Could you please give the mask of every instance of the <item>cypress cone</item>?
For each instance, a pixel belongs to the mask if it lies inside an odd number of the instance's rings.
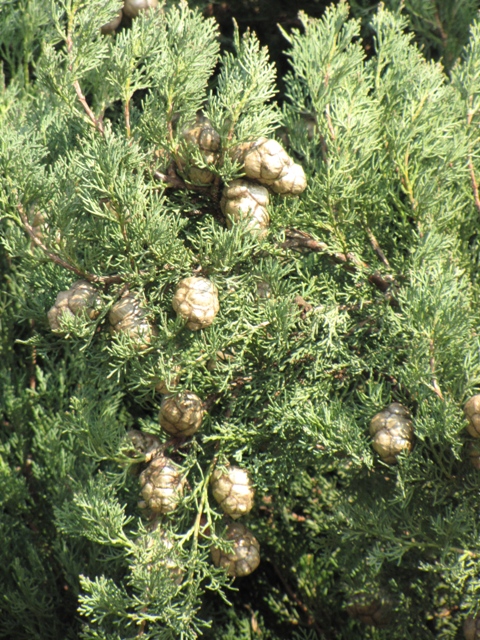
[[[162,400],[159,418],[160,423],[163,429],[172,435],[186,437],[192,435],[200,428],[204,411],[203,407],[203,403],[197,395],[189,391],[184,391],[174,395],[166,395]]]
[[[224,512],[232,518],[236,519],[250,512],[253,506],[254,492],[248,472],[240,467],[234,466],[228,466],[225,471],[221,469],[215,469],[212,475],[211,482],[213,496]]]
[[[140,508],[146,508],[150,510],[154,513],[170,513],[176,509],[182,496],[185,480],[182,476],[180,468],[170,460],[164,456],[157,456],[152,460],[144,471],[140,474],[141,494],[143,500],[139,502]]]
[[[219,310],[218,292],[216,287],[212,282],[205,278],[199,277],[190,277],[184,279],[179,282],[172,302],[172,306],[179,316],[183,318],[186,322],[186,327],[193,331],[196,331],[211,325]]]
[[[228,524],[225,538],[233,543],[233,551],[229,552],[225,552],[213,546],[211,552],[213,562],[215,566],[224,568],[230,576],[242,577],[250,574],[257,568],[260,562],[260,546],[257,540],[249,529],[240,523],[234,522]]]
[[[63,291],[58,294],[54,304],[49,311],[47,315],[51,330],[57,333],[61,333],[62,329],[62,319],[66,316],[77,316],[83,314],[90,319],[95,319],[99,313],[100,298],[95,287],[86,281],[81,280],[74,283],[67,291]]]
[[[392,403],[387,407],[373,417],[370,423],[370,433],[373,438],[373,447],[385,463],[391,464],[395,464],[398,454],[405,451],[408,452],[412,450],[414,432],[410,414],[404,406],[398,403]]]

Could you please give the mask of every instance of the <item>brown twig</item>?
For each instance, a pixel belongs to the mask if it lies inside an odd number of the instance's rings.
[[[468,164],[470,172],[472,187],[474,198],[475,206],[480,213],[480,200],[478,186],[476,179],[473,162],[471,154],[470,153]]]
[[[81,278],[93,283],[98,283],[104,285],[108,285],[123,282],[124,278],[120,275],[103,276],[99,276],[85,272],[65,260],[60,256],[49,249],[40,239],[29,222],[21,204],[17,204],[17,208],[24,227],[35,246],[36,246],[42,250],[52,262],[74,273]]]
[[[77,96],[84,110],[92,122],[95,128],[104,136],[104,130],[103,121],[97,118],[89,106],[80,86],[79,81],[75,80],[73,83]],[[69,68],[71,69],[71,65]]]
[[[131,268],[134,270],[136,266],[133,258],[130,254],[130,241],[128,237],[126,223],[125,219],[119,214],[108,199],[103,199],[102,202],[105,206],[115,217],[118,222],[120,229],[125,245],[125,251],[129,258]]]
[[[188,183],[184,181],[173,172],[175,171],[170,171],[166,174],[162,172],[158,171],[154,171],[153,176],[157,181],[164,182],[168,189],[168,187],[176,189],[187,189],[207,193],[211,192],[211,186],[207,187],[199,186]]]
[[[244,604],[245,609],[249,612],[250,616],[250,622],[251,628],[253,633],[259,636],[262,636],[262,632],[259,626],[255,611],[252,608],[249,604]]]
[[[357,331],[368,325],[374,325],[377,319],[370,317],[367,318],[361,321],[353,327],[344,335],[349,336],[350,336],[354,334]]]
[[[382,276],[379,272],[375,272],[368,276],[368,281],[381,291],[385,293],[389,288],[394,281],[395,281],[393,276],[389,275]],[[398,300],[390,295],[389,299],[392,306],[399,306]]]
[[[328,162],[328,147],[324,136],[320,134],[319,133],[320,144],[322,156],[323,161],[326,163]]]
[[[433,390],[440,399],[444,402],[444,398],[436,377],[436,369],[434,353],[434,343],[431,339],[429,344],[430,352],[430,359],[429,363],[432,376],[432,386]]]
[[[216,173],[214,180],[213,185],[212,183],[211,194],[212,198],[216,206],[219,206],[219,193],[221,180],[220,176]]]
[[[31,354],[30,373],[29,386],[32,391],[35,391],[37,382],[36,377],[37,352],[37,349],[35,345],[32,346]],[[35,321],[32,319],[29,323],[33,333],[35,326]]]
[[[175,143],[175,132],[174,128],[175,110],[174,102],[170,102],[167,112],[167,124],[168,140],[170,144],[170,152],[173,156],[176,165],[181,171],[185,163],[178,152],[179,150],[179,145]],[[180,180],[176,174],[172,163],[167,170],[168,176],[174,179]],[[184,186],[178,188],[190,188],[183,182]]]
[[[307,606],[299,597],[291,587],[275,563],[271,559],[271,563],[278,577],[282,583],[289,597],[293,600],[296,605],[307,617],[307,624],[311,627],[322,637],[327,638],[324,630],[320,628],[313,615]]]
[[[291,228],[285,231],[286,241],[280,246],[302,252],[313,252],[328,253],[331,258],[335,263],[345,265],[349,271],[356,272],[355,266],[348,263],[352,261],[358,262],[358,259],[352,254],[344,254],[340,252],[330,252],[327,244],[316,240],[311,236],[305,232]]]
[[[303,252],[309,251],[327,254],[336,264],[341,264],[348,271],[352,273],[358,272],[359,270],[368,271],[371,267],[352,253],[332,252],[326,243],[316,240],[308,234],[302,231],[295,229],[286,229],[285,233],[286,237],[286,241],[280,246],[287,248]],[[385,294],[394,281],[393,276],[382,276],[378,271],[368,275],[368,281]],[[389,301],[392,306],[398,306],[398,302],[393,296],[389,296]]]
[[[371,229],[367,225],[366,230],[372,247],[379,258],[387,268],[390,268],[390,265],[387,259],[376,238]]]
[[[125,103],[124,111],[125,123],[127,139],[131,137],[130,114],[130,101],[127,99]]]
[[[104,136],[103,118],[97,118],[88,103],[78,80],[73,80],[73,86],[77,96],[85,112],[96,129]],[[73,42],[71,33],[69,30],[66,37],[67,51],[70,56],[73,50]],[[68,68],[71,73],[73,70],[73,64],[71,61]]]
[[[173,122],[174,108],[174,104],[175,103],[171,102],[168,109],[167,116],[167,125],[168,137],[169,141],[173,146],[174,138]]]
[[[435,2],[435,9],[434,17],[436,26],[440,34],[442,41],[443,44],[445,48],[446,49],[448,42],[448,35],[443,26],[443,24],[441,20],[439,10]]]
[[[144,635],[145,633],[146,619],[143,619],[140,625],[138,635],[137,633],[137,637],[140,637]],[[142,613],[147,613],[148,610],[145,606],[142,610]]]
[[[447,607],[443,608],[440,612],[436,613],[436,612],[433,614],[435,617],[442,618],[450,617],[454,612],[459,610],[459,606],[452,606],[451,608],[447,608]]]
[[[313,307],[310,303],[306,302],[302,296],[298,295],[296,295],[294,299],[295,304],[298,306],[301,311],[301,317],[304,318],[313,308]]]
[[[325,108],[325,112],[326,116],[327,124],[332,140],[335,140],[336,137],[330,113],[330,106],[328,103]]]
[[[167,187],[182,189],[187,187],[186,183],[182,179],[177,176],[171,176],[166,174],[159,171],[155,171],[152,176],[158,181],[166,183]]]
[[[474,198],[474,202],[478,212],[480,212],[480,199],[477,180],[476,179],[473,161],[472,154],[469,150],[468,163],[473,193]],[[470,107],[468,111],[467,118],[467,126],[470,126],[476,111],[472,109],[473,98],[470,96]]]
[[[365,301],[361,303],[349,304],[339,305],[338,310],[341,311],[357,311],[361,310],[366,306],[373,304],[373,301],[369,300]]]
[[[203,404],[204,409],[207,413],[208,412],[212,409],[215,404],[219,402],[222,397],[221,393],[216,392],[211,394],[207,396]]]
[[[99,115],[97,119],[98,122],[100,127],[103,129],[103,124],[106,110],[107,106],[105,105],[104,105],[101,110]]]

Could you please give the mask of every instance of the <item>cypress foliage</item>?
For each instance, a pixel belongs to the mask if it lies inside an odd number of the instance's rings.
[[[282,107],[278,106],[275,68],[254,33],[235,30],[231,51],[221,52],[217,24],[183,2],[144,12],[108,36],[99,31],[121,7],[119,0],[60,0],[46,6],[34,0],[0,4],[0,49],[3,61],[0,101],[0,350],[0,470],[2,481],[0,638],[74,639],[322,638],[461,638],[464,620],[479,613],[478,470],[470,462],[473,439],[466,433],[462,406],[480,387],[478,285],[480,22],[473,20],[473,3],[458,3],[459,33],[442,66],[414,43],[414,35],[434,41],[420,29],[432,7],[407,4],[410,17],[382,6],[370,13],[367,31],[345,2],[330,6],[319,20],[300,13],[301,29],[285,32],[290,64]],[[224,185],[244,176],[244,159],[238,147],[276,136],[307,175],[307,189],[294,199],[269,191],[269,233],[255,234],[244,219],[227,223],[219,203]],[[234,579],[212,563],[211,548],[232,552],[224,531],[231,522],[211,494],[211,478],[230,464],[246,470],[256,490],[253,509],[239,518],[260,543],[261,566],[251,575]],[[387,465],[371,446],[370,419],[391,403],[402,403],[412,417],[415,444]],[[207,279],[218,293],[219,309],[210,326],[191,331],[171,306],[178,282],[191,277]],[[204,411],[200,428],[190,437],[175,437],[161,428],[162,397],[186,391],[199,397]],[[166,455],[181,477],[173,509],[154,514],[146,490],[152,461]],[[47,313],[79,279],[95,289],[87,313],[64,313],[60,329],[52,330]],[[127,294],[135,311],[123,325],[111,319]],[[142,450],[132,428],[152,436]],[[442,19],[453,34],[456,17],[447,12]],[[208,144],[190,131],[208,129]],[[368,56],[362,34],[374,44]]]

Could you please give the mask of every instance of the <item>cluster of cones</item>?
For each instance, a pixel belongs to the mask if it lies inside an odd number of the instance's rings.
[[[297,196],[305,190],[307,183],[303,167],[293,161],[277,140],[262,137],[253,141],[242,143],[225,150],[231,161],[236,162],[245,174],[245,178],[233,180],[224,186],[220,203],[221,209],[225,217],[229,228],[234,224],[244,220],[248,229],[261,237],[266,235],[270,221],[268,209],[270,202],[270,190],[284,196]],[[191,183],[206,186],[214,182],[215,174],[212,170],[222,159],[221,138],[204,116],[198,114],[195,126],[183,132],[183,136],[187,144],[187,149],[199,150],[203,163],[201,167],[187,162],[180,153],[178,168]]]
[[[170,513],[176,509],[183,495],[186,479],[180,467],[164,454],[164,448],[156,436],[133,430],[128,433],[134,449],[141,454],[148,465],[140,475],[141,497],[140,507],[148,509],[153,516]],[[206,278],[185,278],[178,284],[172,303],[173,308],[185,322],[188,329],[195,331],[210,326],[219,310],[218,293],[215,285]],[[158,387],[164,394],[161,404],[159,422],[164,431],[176,438],[185,438],[193,436],[201,426],[204,414],[204,402],[192,391],[170,393],[165,384],[159,383]],[[234,520],[248,513],[253,506],[254,490],[247,471],[239,467],[227,465],[223,468],[215,468],[210,479],[213,496],[225,514]],[[228,522],[225,538],[232,542],[233,550],[227,551],[212,547],[212,559],[215,565],[224,568],[231,576],[244,576],[252,572],[260,562],[259,543],[247,527],[237,522]],[[65,319],[81,315],[91,320],[95,319],[100,313],[102,302],[96,287],[85,281],[78,281],[73,284],[69,290],[60,292],[54,304],[47,314],[52,331],[60,334],[65,332]],[[126,333],[133,339],[140,350],[148,347],[156,329],[148,320],[147,312],[134,295],[129,293],[122,296],[110,309],[108,316],[111,333]],[[160,532],[161,543],[168,551],[173,543]]]
[[[247,527],[235,520],[249,513],[253,506],[255,492],[248,473],[244,468],[228,465],[215,468],[210,479],[211,490],[214,498],[224,513],[231,518],[226,527],[225,538],[232,543],[232,548],[227,551],[212,545],[211,555],[214,565],[225,569],[229,575],[239,577],[248,575],[256,569],[260,562],[260,546],[253,534]],[[135,451],[139,453],[148,464],[140,475],[141,496],[140,507],[147,510],[155,517],[175,511],[179,504],[185,491],[186,481],[181,468],[163,454],[164,447],[158,438],[132,429],[128,434]],[[172,424],[189,423],[196,430],[204,412],[197,407],[185,407],[181,402],[186,397],[185,393],[176,395],[175,411],[166,410],[163,402],[160,414],[160,424],[164,427],[166,419],[170,428]],[[181,431],[185,433],[184,427]]]
[[[219,310],[218,289],[209,279],[198,277],[191,277],[180,280],[172,300],[172,305],[178,316],[184,321],[187,328],[193,331],[202,329],[211,325]],[[102,300],[96,287],[83,279],[74,283],[69,289],[58,294],[54,304],[48,312],[48,321],[53,332],[61,334],[66,332],[68,321],[76,316],[82,316],[94,321],[99,316],[102,306]],[[148,312],[136,295],[126,291],[111,308],[108,315],[110,334],[127,335],[131,337],[139,350],[147,349],[158,329],[148,320]]]

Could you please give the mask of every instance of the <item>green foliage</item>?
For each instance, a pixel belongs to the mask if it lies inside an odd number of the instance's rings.
[[[274,65],[269,62],[267,50],[260,47],[256,37],[247,31],[241,39],[236,26],[234,37],[234,45],[235,53],[226,53],[223,58],[222,69],[217,80],[215,93],[210,98],[207,111],[208,116],[213,125],[225,139],[232,143],[256,139],[260,136],[270,134],[278,125],[278,112],[275,104],[268,103],[276,94]]]
[[[480,387],[478,288],[478,227],[480,23],[474,21],[462,59],[453,64],[473,12],[471,3],[458,3],[459,23],[443,43],[446,70],[415,45],[405,14],[380,6],[366,28],[343,1],[328,8],[320,20],[301,14],[302,29],[286,33],[290,65],[282,110],[276,103],[276,71],[254,33],[235,30],[232,50],[220,53],[217,25],[183,2],[144,13],[113,35],[102,35],[99,28],[117,13],[119,2],[67,0],[41,8],[32,0],[29,19],[20,3],[0,4],[0,46],[5,76],[0,99],[0,391],[1,563],[0,637],[113,639],[234,638],[410,638],[459,638],[464,618],[478,613],[478,471],[469,465],[462,405]],[[259,240],[241,222],[228,229],[219,205],[222,185],[243,172],[228,154],[235,145],[273,135],[279,128],[291,156],[305,168],[309,186],[298,199],[271,195],[269,235]],[[208,489],[213,469],[229,461],[248,469],[256,486],[255,508],[243,521],[261,542],[261,567],[251,576],[233,581],[211,563],[210,548],[232,549],[224,538],[226,519]],[[164,452],[178,465],[187,482],[178,510],[157,518],[139,508],[139,473],[148,467],[147,452],[133,452],[127,431],[134,428],[156,436]],[[388,467],[372,449],[368,426],[373,415],[395,400],[412,412],[416,439],[413,451]],[[192,274],[210,279],[219,290],[220,311],[211,327],[190,332],[171,307],[176,283]],[[159,425],[160,381],[172,392],[189,389],[206,403],[202,427],[191,439],[170,439]],[[59,293],[81,278],[93,284],[101,301],[98,317],[67,317],[60,333],[52,333],[46,315]],[[192,166],[207,166],[199,150],[186,146],[184,135],[202,109],[221,138],[209,185],[197,186],[187,173]],[[155,330],[143,349],[130,334],[111,334],[108,312],[127,290],[137,296]],[[347,606],[364,594],[390,602],[392,622],[386,630],[371,628],[347,615]],[[420,26],[437,17],[431,5],[404,4],[417,35],[437,44]],[[453,14],[442,7],[439,18],[449,24]]]
[[[449,71],[462,54],[462,48],[467,44],[469,27],[478,14],[478,4],[473,0],[413,0],[385,0],[384,5],[393,12],[401,11],[407,20],[409,29],[414,33],[417,41],[423,49],[428,57],[440,58],[446,70]],[[352,9],[356,14],[364,17],[372,14],[377,5],[369,0],[353,0],[351,3]]]

